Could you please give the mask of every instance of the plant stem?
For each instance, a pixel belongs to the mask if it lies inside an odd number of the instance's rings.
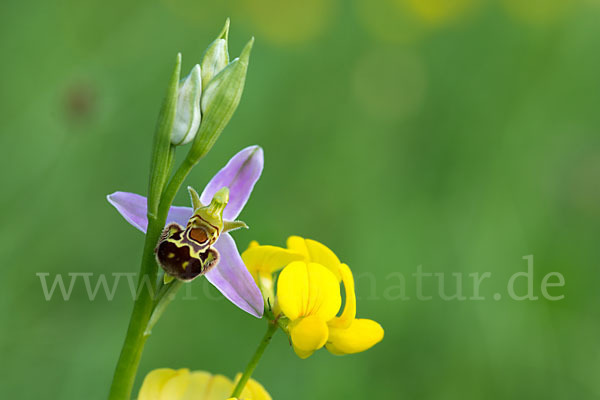
[[[164,215],[165,220],[176,194],[195,164],[191,162],[186,158],[179,167],[171,179],[166,188],[162,196],[158,212],[160,216]],[[163,225],[164,228],[164,222]]]
[[[155,293],[155,285],[157,274],[156,262],[154,258],[154,248],[161,232],[164,221],[161,226],[155,218],[149,221],[144,248],[137,290],[138,297],[135,301],[126,336],[118,361],[110,391],[109,400],[129,400],[144,345],[147,338],[145,331],[153,309]]]
[[[277,323],[272,321],[268,321],[268,329],[255,352],[252,358],[248,364],[244,372],[232,393],[231,397],[239,398],[243,389],[257,366],[266,348],[270,342],[278,327]]]
[[[138,285],[138,296],[135,301],[126,336],[118,361],[108,399],[113,400],[129,400],[145,342],[152,328],[170,301],[160,304],[161,308],[159,314],[154,314],[155,300],[156,284],[158,267],[155,259],[154,250],[165,224],[169,209],[177,192],[194,165],[186,159],[177,170],[162,195],[157,216],[148,215],[148,226],[146,235]],[[148,326],[151,321],[153,326]]]

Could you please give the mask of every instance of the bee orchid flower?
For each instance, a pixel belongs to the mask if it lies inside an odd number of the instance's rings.
[[[167,219],[167,227],[177,232],[181,227],[188,227],[191,231],[191,236],[202,232],[195,227],[199,215],[207,212],[221,221],[221,229],[216,232],[204,232],[211,235],[210,240],[211,250],[218,262],[213,262],[207,270],[199,269],[206,277],[224,296],[241,309],[259,318],[263,315],[264,307],[261,293],[242,260],[234,240],[227,231],[246,226],[235,220],[241,212],[262,172],[264,161],[263,150],[258,146],[251,146],[237,153],[210,181],[199,196],[191,189],[193,207],[170,207]],[[108,200],[126,220],[137,229],[145,233],[148,225],[147,214],[147,198],[137,194],[124,192],[116,192],[107,196]],[[162,240],[169,234],[169,229],[165,229]],[[173,272],[161,265],[169,273]],[[185,280],[191,280],[194,276]]]

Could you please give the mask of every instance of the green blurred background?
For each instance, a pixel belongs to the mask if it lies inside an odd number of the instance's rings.
[[[2,180],[0,250],[4,266],[0,294],[0,397],[7,399],[105,399],[133,303],[124,285],[110,302],[102,296],[90,302],[80,281],[68,302],[57,295],[45,302],[38,274],[137,272],[143,235],[125,223],[104,197],[117,189],[145,194],[153,129],[176,52],[182,51],[185,72],[196,63],[227,17],[231,16],[230,53],[236,56],[252,34],[256,39],[244,96],[237,113],[209,155],[194,170],[187,182],[199,188],[239,149],[257,143],[265,148],[265,171],[241,217],[253,228],[234,235],[241,250],[252,240],[283,246],[288,235],[298,234],[324,242],[352,267],[357,281],[358,315],[379,321],[385,329],[385,340],[365,353],[337,358],[323,350],[306,360],[297,359],[282,333],[278,334],[254,375],[276,399],[531,399],[600,399],[600,319],[598,287],[600,177],[600,1],[522,0],[308,0],[301,2],[266,0],[201,1],[195,0],[130,1],[4,0],[0,6]],[[147,343],[136,386],[147,371],[159,367],[202,369],[231,376],[244,367],[264,331],[264,324],[228,303],[202,279],[189,286],[197,300],[174,301]],[[420,264],[426,272],[459,273],[492,272],[482,286],[483,301],[417,301],[412,275]],[[554,270],[564,274],[567,286],[550,291],[564,300],[513,301],[505,296],[508,277],[527,268],[522,256],[535,255],[534,288],[539,297],[543,275]],[[408,300],[399,300],[398,273],[405,275]],[[424,292],[435,295],[437,284],[431,279]],[[188,196],[180,192],[176,203],[186,205]]]

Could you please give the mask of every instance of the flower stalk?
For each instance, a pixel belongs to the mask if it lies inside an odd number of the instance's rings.
[[[135,300],[124,343],[119,356],[109,395],[109,400],[129,400],[145,343],[152,329],[183,283],[178,280],[165,285],[162,279],[158,280],[158,266],[155,256],[155,250],[167,221],[173,211],[180,217],[183,207],[171,207],[176,194],[194,166],[207,154],[231,118],[241,99],[253,39],[247,44],[239,58],[230,63],[227,51],[227,43],[229,20],[220,35],[207,52],[202,67],[196,65],[187,78],[181,81],[181,54],[177,55],[176,62],[159,116],[154,137],[147,200],[139,201],[141,196],[119,192],[107,197],[120,212],[124,210],[127,221],[146,233]],[[207,279],[221,290],[234,304],[260,318],[263,312],[260,293],[242,262],[233,240],[225,230],[221,239],[215,245],[223,255],[224,262],[221,269],[211,275],[207,274]],[[237,216],[246,202],[254,184],[262,171],[262,149],[256,147],[247,149],[249,164],[235,162],[231,167],[238,172],[226,170],[218,178],[228,182],[220,182],[220,187],[235,186],[234,201],[229,210]],[[181,145],[192,141],[188,154],[172,176],[176,145]],[[233,222],[229,231],[246,225]],[[236,183],[239,178],[247,181],[240,184]],[[206,84],[206,94],[201,88]]]
[[[135,302],[126,337],[116,368],[108,400],[124,400],[130,398],[135,378],[145,343],[152,329],[162,314],[174,295],[181,285],[175,282],[170,283],[171,289],[168,295],[155,302],[155,297],[158,297],[157,290],[144,290],[145,281],[157,282],[158,267],[155,257],[154,250],[167,219],[167,215],[176,194],[194,165],[185,159],[173,176],[166,188],[160,201],[157,213],[153,216],[149,206],[148,211],[148,228],[145,239],[138,290],[139,296]],[[150,207],[150,197],[148,201]]]
[[[148,208],[148,229],[145,240],[138,284],[138,296],[135,302],[125,340],[118,360],[109,395],[109,400],[118,400],[129,399],[145,342],[147,338],[147,326],[154,308],[155,287],[143,289],[147,282],[155,283],[157,279],[157,267],[154,255],[154,249],[166,222],[167,214],[164,207],[158,207],[164,200],[161,195],[170,172],[174,156],[174,149],[170,142],[170,136],[174,121],[181,64],[181,54],[178,54],[175,67],[171,78],[166,98],[163,104],[158,120],[153,149],[149,187]],[[171,200],[176,194],[172,193]]]
[[[268,321],[268,327],[266,332],[244,372],[237,383],[230,397],[239,398],[246,384],[252,375],[258,364],[266,348],[270,343],[272,338],[279,327],[276,321]]]

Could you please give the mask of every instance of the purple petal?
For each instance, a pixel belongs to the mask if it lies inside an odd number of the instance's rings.
[[[206,277],[224,296],[241,309],[259,318],[263,316],[264,306],[263,299],[260,291],[251,275],[243,262],[232,237],[227,233],[222,233],[214,246],[220,252],[220,259],[218,265],[207,273]]]
[[[220,260],[218,265],[206,274],[206,278],[228,299],[241,309],[257,317],[262,317],[264,309],[262,295],[243,262],[232,237],[227,233],[222,233],[214,247],[220,252]],[[130,224],[145,233],[147,228],[147,198],[137,194],[124,192],[116,192],[107,196],[108,200]],[[188,207],[171,207],[168,215],[167,222],[176,222],[185,226],[194,211]],[[253,187],[249,187],[248,195]],[[259,147],[260,152],[262,161],[262,151]]]
[[[107,196],[107,199],[129,223],[142,232],[146,233],[147,227],[147,201],[146,197],[137,194],[125,192],[116,192]],[[186,225],[193,212],[192,208],[188,207],[171,207],[167,217],[167,223],[172,222],[176,222],[184,226]]]
[[[129,223],[139,230],[145,233],[147,229],[147,198],[133,193],[123,192],[116,192],[107,196],[107,199]]]
[[[242,150],[232,157],[225,167],[224,167],[215,175],[202,192],[201,199],[202,203],[206,205],[210,204],[213,196],[217,191],[223,187],[229,187],[229,201],[224,211],[223,218],[230,220],[235,220],[245,205],[254,187],[262,172],[264,161],[264,156],[262,148],[258,146],[251,146]]]
[[[193,214],[193,209],[190,207],[186,207],[172,206],[169,210],[167,217],[166,223],[175,222],[184,227],[186,226],[189,220]]]

